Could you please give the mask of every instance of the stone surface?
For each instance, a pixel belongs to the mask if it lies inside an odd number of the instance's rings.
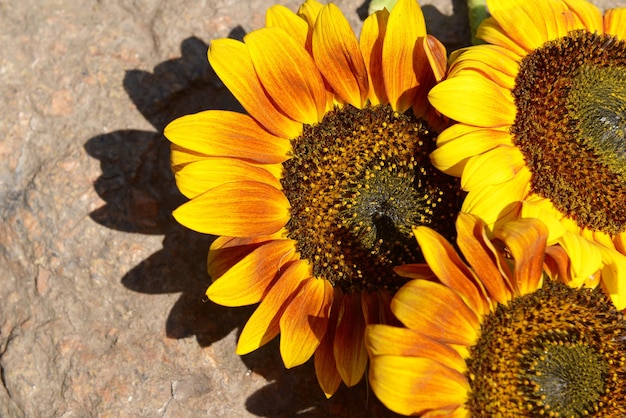
[[[353,389],[343,388],[328,401],[318,389],[311,364],[285,371],[275,342],[245,357],[234,354],[238,334],[252,308],[224,308],[202,299],[209,282],[204,265],[210,238],[176,225],[169,213],[184,200],[176,190],[168,165],[169,146],[161,133],[165,125],[177,116],[206,109],[239,109],[206,62],[207,43],[218,37],[242,37],[246,32],[263,26],[265,10],[276,0],[112,0],[108,1],[36,0],[0,0],[0,104],[3,110],[0,120],[0,320],[0,417],[175,417],[324,416],[341,417],[392,416],[374,397],[363,382]],[[450,48],[467,45],[466,12],[463,0],[433,0],[422,2],[429,29]],[[338,4],[358,30],[367,8],[367,0],[338,0]],[[291,0],[276,1],[295,11],[299,2]]]

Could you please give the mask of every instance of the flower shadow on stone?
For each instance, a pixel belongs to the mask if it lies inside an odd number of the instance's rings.
[[[206,258],[209,246],[214,237],[197,233],[178,224],[171,215],[172,211],[187,200],[178,192],[170,167],[170,144],[162,134],[164,127],[171,121],[183,115],[211,109],[244,111],[214,73],[207,61],[207,44],[192,36],[181,43],[182,57],[158,64],[152,73],[139,70],[129,70],[124,77],[124,88],[139,111],[154,126],[155,131],[121,130],[92,137],[85,145],[86,152],[101,163],[102,174],[93,187],[106,204],[90,213],[90,217],[99,224],[115,230],[150,235],[163,235],[163,248],[150,256],[126,273],[121,281],[126,288],[145,294],[181,293],[179,299],[171,309],[166,324],[166,336],[175,339],[194,337],[202,348],[220,340],[236,329],[240,330],[248,319],[254,307],[234,308],[221,307],[203,298],[210,281],[206,271]],[[342,387],[330,400],[326,400],[316,381],[312,362],[290,370],[284,369],[276,339],[253,353],[243,356],[242,360],[251,371],[264,377],[270,383],[247,398],[246,407],[253,415],[273,417],[291,416],[312,417],[397,417],[376,400],[363,379],[355,388]],[[451,27],[462,27],[465,3],[461,0],[453,0],[454,16],[446,16],[430,5],[423,8],[431,33],[441,38],[441,33],[454,34],[447,38],[447,46],[457,46],[457,39],[465,39],[465,34],[444,29]],[[245,34],[240,26],[230,32],[230,37],[241,40]],[[360,17],[365,18],[369,0],[356,10]]]
[[[166,325],[166,336],[177,339],[195,336],[200,346],[208,346],[226,336],[235,328],[241,327],[249,315],[249,309],[227,309],[202,299],[210,281],[206,271],[206,256],[213,237],[191,231],[179,225],[172,217],[171,212],[186,200],[177,189],[170,167],[170,144],[161,133],[168,122],[182,115],[208,109],[242,110],[211,69],[206,59],[207,45],[199,39],[194,37],[184,40],[181,46],[182,57],[159,64],[152,73],[138,70],[127,71],[124,80],[124,88],[137,108],[154,127],[156,131],[122,130],[90,138],[85,146],[87,153],[101,162],[102,175],[94,182],[94,189],[107,204],[89,214],[93,220],[111,229],[142,234],[164,235],[163,248],[138,264],[122,278],[122,284],[131,290],[149,294],[182,293],[169,314]],[[232,37],[243,37],[243,29],[237,28],[230,33]]]

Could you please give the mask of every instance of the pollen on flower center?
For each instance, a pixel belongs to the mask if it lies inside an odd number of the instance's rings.
[[[346,105],[327,114],[319,124],[305,127],[302,135],[292,141],[293,152],[290,159],[285,162],[282,181],[283,191],[291,204],[291,219],[287,225],[288,237],[294,240],[301,257],[312,263],[314,275],[327,280],[347,291],[400,287],[403,282],[392,270],[393,265],[423,261],[414,240],[412,226],[429,225],[448,237],[454,234],[454,219],[460,207],[460,189],[457,180],[439,172],[431,165],[428,155],[435,148],[434,137],[426,123],[410,114],[400,114],[388,106],[378,106],[359,109]]]
[[[473,416],[495,416],[506,410],[508,414],[498,416],[580,416],[617,417],[626,414],[626,358],[623,353],[626,348],[626,322],[622,314],[600,290],[576,289],[545,279],[544,287],[533,293],[512,300],[508,306],[500,306],[483,320],[480,339],[470,350],[470,357],[467,361],[469,382],[472,388],[468,406]]]
[[[584,31],[574,31],[567,36],[547,43],[522,59],[513,94],[518,112],[511,130],[516,146],[520,149],[532,174],[531,186],[534,192],[551,200],[557,209],[575,221],[580,227],[615,235],[626,230],[626,165],[626,41],[607,35],[594,34]]]

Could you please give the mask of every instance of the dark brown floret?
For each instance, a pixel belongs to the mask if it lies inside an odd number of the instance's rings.
[[[517,116],[511,131],[516,145],[521,151],[532,174],[532,191],[551,200],[556,208],[574,220],[580,226],[614,235],[626,231],[626,92],[626,41],[607,35],[594,34],[584,31],[575,31],[565,37],[549,42],[527,55],[521,62],[513,94],[517,110]]]
[[[377,106],[360,109],[347,105],[328,113],[318,125],[305,127],[302,135],[292,141],[293,155],[285,162],[282,182],[284,191],[291,205],[291,219],[286,227],[290,238],[294,239],[301,257],[312,262],[314,276],[326,279],[346,292],[384,288],[396,289],[404,282],[391,269],[396,265],[423,261],[412,231],[412,226],[429,225],[451,239],[454,232],[454,220],[462,202],[459,181],[436,170],[430,163],[429,155],[435,148],[435,133],[430,131],[426,123],[410,114],[401,114],[386,106]]]

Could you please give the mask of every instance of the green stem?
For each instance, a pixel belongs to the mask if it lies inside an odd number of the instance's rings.
[[[476,38],[476,34],[478,27],[483,20],[488,16],[486,4],[486,0],[467,0],[469,16],[469,20],[472,39],[472,44],[475,45],[482,43],[481,39]]]

